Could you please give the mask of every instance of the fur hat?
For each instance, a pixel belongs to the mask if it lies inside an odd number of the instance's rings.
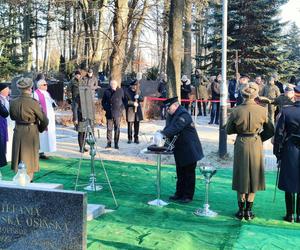
[[[17,87],[20,89],[28,89],[32,87],[33,86],[33,82],[31,78],[24,78],[22,77],[17,83]]]
[[[187,76],[185,75],[183,75],[181,79],[182,82],[185,82],[189,80]]]
[[[259,88],[257,84],[253,82],[250,82],[249,84],[244,87],[241,91],[242,96],[246,99],[254,99],[258,96]]]

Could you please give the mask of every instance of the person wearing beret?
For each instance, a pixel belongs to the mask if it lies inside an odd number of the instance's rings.
[[[285,192],[285,198],[286,214],[283,220],[290,222],[295,222],[300,223],[300,85],[294,88],[294,97],[295,101],[294,104],[283,108],[280,115],[277,123],[275,132],[273,152],[279,162],[280,172],[279,177],[278,188]],[[295,206],[295,196],[297,197]]]
[[[195,188],[195,172],[197,161],[201,160],[204,156],[201,144],[191,116],[186,109],[179,104],[177,96],[164,101],[168,114],[165,128],[161,132],[163,136],[171,140],[174,136],[178,136],[174,144],[174,155],[176,166],[177,181],[175,194],[168,199],[184,203],[190,203],[193,199]]]
[[[124,92],[122,88],[118,87],[118,84],[116,80],[111,80],[110,83],[110,87],[108,88],[104,91],[102,101],[101,101],[103,109],[104,109],[107,122],[107,144],[105,148],[111,148],[112,140],[112,131],[114,128],[114,147],[115,149],[119,149],[119,144],[118,146],[120,134],[120,125],[123,109],[124,111]]]
[[[248,84],[250,78],[249,76],[245,74],[241,74],[239,79],[238,82],[237,90],[236,103],[237,106],[243,103],[244,100],[242,95],[241,92],[244,87]]]
[[[48,118],[42,110],[38,102],[31,97],[32,91],[32,87],[33,83],[30,78],[22,78],[17,82],[17,86],[21,93],[17,98],[11,100],[9,110],[10,115],[11,119],[15,121],[15,126],[13,138],[12,159],[11,167],[16,173],[18,169],[18,164],[22,161],[24,162],[27,168],[27,172],[31,179],[32,180],[35,172],[39,171],[40,167],[39,166],[39,132],[43,132],[47,128],[48,122]]]
[[[130,86],[126,89],[125,94],[125,103],[126,115],[126,119],[128,126],[128,144],[132,143],[132,139],[134,138],[134,143],[139,144],[139,129],[140,123],[143,119],[143,115],[141,107],[141,102],[143,102],[143,97],[137,93],[138,88],[138,84],[137,80],[135,80],[130,83]],[[133,127],[134,129],[134,137],[133,134]]]
[[[272,123],[268,118],[266,108],[257,104],[254,99],[257,97],[259,89],[258,85],[254,83],[248,83],[241,91],[244,101],[242,104],[233,109],[228,120],[226,127],[227,134],[237,134],[234,146],[233,174],[232,181],[232,189],[236,191],[239,209],[235,216],[239,220],[245,219],[250,220],[254,218],[252,208],[256,192],[260,190],[265,190],[264,160],[263,149],[263,142],[272,137],[274,133],[274,128]]]
[[[9,89],[7,84],[1,83],[0,84],[0,168],[7,165],[7,160],[6,156],[7,152],[8,130],[7,117],[9,116],[8,103],[7,99],[6,99],[9,93]]]

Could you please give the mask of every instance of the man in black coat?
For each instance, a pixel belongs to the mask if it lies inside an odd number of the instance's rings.
[[[106,148],[111,148],[112,136],[112,131],[114,127],[114,145],[115,149],[119,149],[118,142],[119,142],[120,130],[120,123],[122,115],[122,112],[124,108],[123,101],[124,103],[124,93],[123,89],[118,87],[118,84],[116,80],[111,80],[110,84],[110,88],[106,89],[104,92],[102,100],[102,106],[106,113],[107,125],[107,144]]]
[[[300,223],[300,86],[295,87],[295,97],[294,95],[295,102],[292,106],[284,107],[281,112],[276,128],[274,140],[274,153],[280,163],[280,171],[278,187],[281,190],[285,191],[286,215],[283,220],[290,222],[294,222],[295,204],[295,193],[297,193],[296,210],[296,222]]]
[[[126,90],[125,93],[125,101],[126,115],[126,119],[128,126],[128,144],[132,143],[133,135],[132,137],[133,127],[134,129],[134,143],[139,144],[139,129],[140,121],[143,120],[143,116],[141,106],[141,102],[143,102],[143,97],[138,94],[138,84],[137,80],[134,80]]]
[[[176,164],[177,181],[176,186],[176,191],[175,195],[171,196],[170,200],[178,201],[183,203],[187,203],[192,201],[194,195],[195,187],[195,173],[196,163],[204,157],[201,144],[191,116],[186,109],[181,106],[178,102],[178,97],[173,97],[164,101],[169,115],[166,122],[166,126],[161,133],[167,138],[172,139],[176,134],[177,140],[175,141],[174,156]]]

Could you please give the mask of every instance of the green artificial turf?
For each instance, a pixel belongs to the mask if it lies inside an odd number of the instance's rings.
[[[193,213],[197,208],[202,207],[204,199],[204,181],[198,170],[195,196],[193,202],[185,205],[174,203],[162,208],[147,205],[147,202],[156,198],[156,167],[151,165],[107,161],[103,161],[109,177],[119,206],[116,208],[100,162],[96,160],[95,164],[97,175],[97,179],[104,187],[102,191],[96,192],[88,192],[88,202],[103,204],[114,211],[103,215],[87,224],[87,239],[88,249],[176,249],[180,250],[191,249],[300,249],[300,224],[292,224],[281,221],[285,211],[284,197],[283,192],[277,190],[276,202],[273,204],[273,198],[276,172],[266,172],[267,191],[258,192],[253,209],[257,217],[251,222],[235,220],[233,216],[237,209],[236,194],[231,189],[231,183],[232,169],[219,169],[217,173],[212,179],[210,191],[210,201],[211,209],[219,213],[218,217],[212,218],[197,217]],[[51,157],[51,160],[41,161],[41,171],[35,175],[35,182],[62,183],[65,189],[73,190],[78,168],[79,159],[66,159]],[[166,201],[174,192],[176,180],[175,167],[170,165],[163,165],[161,175],[161,198]],[[79,181],[80,185],[87,183],[90,170],[90,161],[83,159]],[[14,175],[8,166],[2,169],[3,180],[10,180]],[[81,185],[79,191],[83,190]]]

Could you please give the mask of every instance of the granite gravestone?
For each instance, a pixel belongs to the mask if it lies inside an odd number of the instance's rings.
[[[82,192],[28,188],[24,188],[16,186],[5,186],[0,184],[0,249],[5,249],[18,250],[22,249],[31,250],[41,249],[46,250],[78,250],[86,249],[86,217],[87,201],[86,194]]]

